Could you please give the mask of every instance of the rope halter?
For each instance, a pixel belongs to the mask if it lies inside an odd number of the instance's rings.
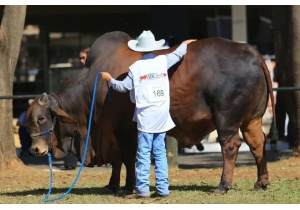
[[[34,138],[39,136],[50,135],[50,142],[48,146],[49,151],[51,151],[53,147],[53,141],[52,136],[56,122],[56,116],[54,116],[51,128],[49,130],[40,132],[38,133],[34,133],[30,135],[33,139]]]

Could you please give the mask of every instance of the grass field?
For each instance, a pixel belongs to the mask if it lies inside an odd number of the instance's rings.
[[[256,166],[244,166],[235,168],[234,176],[233,189],[224,195],[220,195],[214,194],[214,190],[219,183],[222,170],[221,168],[209,169],[186,169],[170,168],[169,172],[170,188],[171,193],[169,198],[165,199],[152,198],[148,199],[126,200],[122,192],[111,195],[106,193],[104,186],[108,184],[110,174],[110,170],[100,171],[87,171],[83,170],[79,179],[76,185],[69,195],[64,198],[52,203],[61,204],[166,204],[300,204],[300,160],[296,158],[290,158],[276,162],[268,163],[268,168],[271,184],[266,191],[254,191],[253,186],[256,179]],[[0,204],[43,204],[39,200],[47,194],[49,187],[49,182],[50,178],[49,171],[24,166],[13,170],[0,171]],[[54,180],[52,192],[50,198],[55,198],[67,191],[76,177],[77,171],[72,171],[62,172],[56,171],[54,174]],[[151,192],[155,191],[154,173],[155,172],[151,171]],[[125,175],[125,170],[122,170],[121,185],[124,185]]]

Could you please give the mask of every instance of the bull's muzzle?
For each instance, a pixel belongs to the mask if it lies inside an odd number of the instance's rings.
[[[48,147],[40,147],[32,145],[30,149],[30,151],[33,155],[38,156],[43,156],[47,154],[48,152]]]

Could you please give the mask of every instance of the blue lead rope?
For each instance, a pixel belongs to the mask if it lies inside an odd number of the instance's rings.
[[[53,179],[52,164],[52,162],[51,153],[47,153],[48,157],[49,166],[50,174],[50,182],[49,189],[47,194],[44,198],[40,199],[40,201],[45,202],[47,202],[48,197],[50,196],[52,187]]]
[[[87,152],[88,144],[90,133],[91,122],[93,113],[95,98],[95,97],[97,86],[98,79],[99,75],[103,72],[99,72],[96,76],[94,84],[93,96],[92,101],[89,118],[88,128],[88,132],[87,134],[85,148],[84,155],[81,164],[80,168],[76,177],[74,181],[70,187],[67,192],[56,198],[50,199],[48,199],[51,193],[52,185],[53,181],[52,164],[51,153],[47,153],[48,157],[50,174],[50,184],[49,189],[47,194],[44,198],[40,199],[40,201],[45,202],[51,202],[62,199],[63,198],[68,194],[70,193],[70,192],[74,187],[81,173],[86,156]],[[112,101],[111,95],[110,94],[108,82],[107,81],[109,101]]]

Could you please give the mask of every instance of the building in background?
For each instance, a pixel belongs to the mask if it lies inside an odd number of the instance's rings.
[[[171,43],[175,40],[179,43],[186,39],[192,38],[201,39],[216,36],[248,43],[256,47],[261,53],[270,55],[274,54],[272,31],[272,6],[254,5],[249,6],[237,5],[233,6],[227,5],[190,5],[186,6],[158,5],[114,5],[47,5],[28,5],[27,10],[25,25],[20,54],[15,74],[14,87],[14,95],[52,93],[64,87],[66,81],[75,77],[81,69],[78,54],[83,47],[90,46],[96,38],[107,32],[114,31],[124,31],[132,37],[137,37],[142,30],[149,29],[155,34],[157,39],[165,39]],[[27,104],[27,100],[14,100],[13,104],[14,110],[14,117],[18,116]],[[3,4],[0,8],[0,18],[2,18]]]

